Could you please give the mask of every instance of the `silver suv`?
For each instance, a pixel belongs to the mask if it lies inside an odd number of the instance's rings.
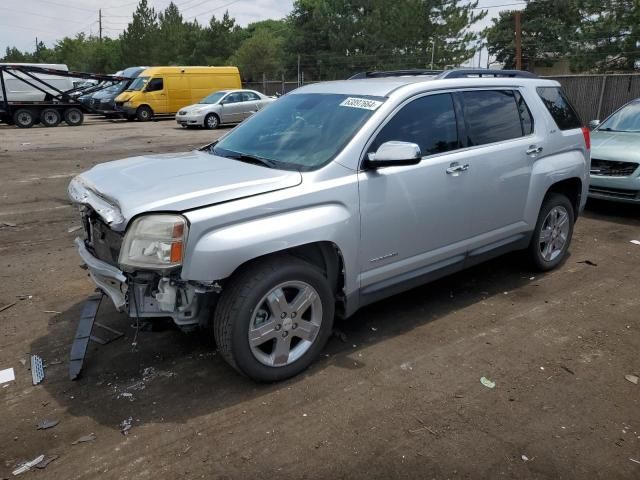
[[[438,75],[406,75],[320,83],[304,87],[282,97],[211,145],[189,153],[138,157],[98,165],[73,179],[68,190],[73,202],[80,205],[86,234],[75,242],[95,284],[110,297],[117,309],[134,318],[169,317],[184,329],[212,324],[217,346],[225,360],[239,372],[258,381],[279,381],[303,371],[320,353],[332,330],[334,316],[349,317],[363,306],[512,250],[527,250],[536,269],[549,270],[559,265],[567,254],[575,221],[586,202],[589,170],[589,135],[556,83],[513,72],[482,74],[455,70]]]

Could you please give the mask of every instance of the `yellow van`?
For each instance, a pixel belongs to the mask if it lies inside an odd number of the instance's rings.
[[[218,90],[242,88],[238,67],[195,67],[152,67],[145,70],[133,81],[129,87],[116,98],[116,105],[118,110],[122,111],[127,119],[132,120],[136,118],[141,121],[148,121],[156,115],[174,114],[182,107],[196,103],[201,99]]]

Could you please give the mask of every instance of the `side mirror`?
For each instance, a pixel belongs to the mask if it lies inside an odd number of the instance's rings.
[[[390,141],[382,144],[375,153],[370,153],[366,161],[365,165],[370,168],[377,168],[391,166],[414,165],[419,163],[422,157],[420,147],[415,143],[399,141]]]
[[[601,122],[599,121],[601,120],[591,120],[588,124],[589,129],[592,130],[593,130],[599,126]]]

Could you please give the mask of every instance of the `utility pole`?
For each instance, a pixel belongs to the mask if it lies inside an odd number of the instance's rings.
[[[298,54],[297,59],[297,82],[299,88],[301,85],[300,65],[301,59],[300,54]]]
[[[99,38],[101,42],[102,40],[102,16],[101,9],[99,9]]]
[[[521,36],[522,32],[521,31],[521,11],[514,11],[515,19],[515,38],[516,60],[516,70],[522,70],[522,59]]]
[[[435,41],[433,38],[431,41],[432,48],[431,57],[431,62],[430,69],[433,70],[434,66],[435,45]]]

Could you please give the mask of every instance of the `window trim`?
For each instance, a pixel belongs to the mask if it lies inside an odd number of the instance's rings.
[[[147,83],[145,87],[145,91],[149,93],[159,92],[164,90],[164,77],[151,77]],[[148,90],[149,87],[154,80],[160,80],[162,87],[161,89]]]
[[[423,160],[436,157],[459,151],[463,148],[461,140],[461,134],[463,126],[461,121],[456,103],[455,95],[456,89],[447,89],[445,90],[434,90],[426,92],[421,92],[408,97],[399,104],[394,109],[386,118],[384,122],[380,123],[366,141],[361,153],[360,160],[358,166],[357,172],[361,172],[369,170],[364,167],[366,160],[368,150],[379,134],[394,117],[406,106],[410,103],[421,98],[429,96],[446,94],[451,96],[454,107],[454,112],[457,129],[459,148],[444,152],[440,152],[428,155],[423,155],[418,163],[418,166]]]
[[[518,86],[500,86],[488,87],[480,86],[478,87],[461,87],[427,91],[418,93],[409,97],[401,102],[374,131],[367,140],[361,154],[357,172],[360,173],[368,170],[364,166],[368,149],[382,129],[393,119],[402,108],[412,101],[426,96],[442,94],[450,94],[453,100],[460,147],[456,149],[422,156],[418,165],[424,160],[454,153],[470,151],[480,148],[530,139],[536,136],[537,130],[537,123],[535,117],[531,108],[527,102],[526,97],[522,91],[524,87]],[[461,93],[469,91],[497,91],[501,90],[518,91],[525,102],[532,118],[532,130],[530,134],[510,139],[479,145],[466,145],[466,123],[462,106]]]

